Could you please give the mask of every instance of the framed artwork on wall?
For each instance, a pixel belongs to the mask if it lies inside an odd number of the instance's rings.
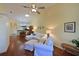
[[[76,31],[76,22],[67,22],[65,23],[64,24],[64,32],[68,32],[73,33]]]

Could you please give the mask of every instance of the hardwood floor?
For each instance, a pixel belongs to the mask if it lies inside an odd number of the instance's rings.
[[[19,40],[19,37],[14,38],[14,37],[10,37],[10,45],[8,49],[7,52],[0,54],[0,56],[33,56],[34,53],[27,50],[25,50],[23,49],[23,45],[25,41],[23,40],[23,41]],[[65,56],[65,55],[69,55],[66,52],[64,53],[64,51],[56,47],[54,47],[54,56]],[[64,54],[63,53],[64,53]]]

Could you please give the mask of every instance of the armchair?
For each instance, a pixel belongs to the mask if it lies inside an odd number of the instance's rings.
[[[44,43],[46,44],[41,44],[43,43],[39,44],[41,43],[35,45],[34,48],[35,49],[34,52],[34,56],[52,56],[53,54],[53,41],[51,40],[54,40],[50,37],[46,40],[48,41]]]

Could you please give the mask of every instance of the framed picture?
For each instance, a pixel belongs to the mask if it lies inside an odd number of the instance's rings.
[[[66,22],[68,23],[64,23],[64,32],[67,32],[74,33],[76,29],[76,22]]]

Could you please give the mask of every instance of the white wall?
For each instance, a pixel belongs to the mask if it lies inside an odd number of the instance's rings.
[[[0,15],[0,53],[6,52],[7,49],[9,44],[8,34],[8,32],[9,34],[7,25],[8,21],[8,18],[4,15]]]
[[[64,43],[72,44],[71,41],[73,39],[79,38],[79,26],[78,28],[79,22],[79,4],[71,4],[73,3],[69,4],[65,3],[66,4],[62,3],[64,4],[57,4],[53,5],[44,11],[43,12],[41,15],[40,20],[41,21],[37,23],[40,25],[44,25],[45,27],[52,26],[50,27],[55,27],[52,31],[52,33],[54,34],[55,40],[54,38],[55,44],[56,46],[60,48],[61,48],[61,44]],[[68,22],[72,22],[75,21],[76,23],[76,31],[77,32],[73,33],[64,32],[64,23]]]
[[[60,16],[58,17],[59,19],[57,20],[60,20],[58,24],[57,22],[58,26],[55,28],[55,32],[56,38],[57,39],[59,43],[55,43],[58,44],[55,46],[61,47],[61,44],[64,43],[72,44],[71,40],[74,39],[79,38],[79,26],[78,28],[79,22],[79,12],[78,14],[79,10],[79,4],[61,4],[59,5],[61,9],[59,10],[60,12]],[[64,23],[66,23],[67,22],[76,22],[76,29],[75,27],[76,31],[77,32],[73,33],[64,32]]]

